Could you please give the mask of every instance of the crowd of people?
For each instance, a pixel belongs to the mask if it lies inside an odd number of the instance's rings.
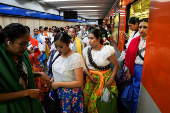
[[[103,106],[103,109],[112,111],[110,113],[117,113],[117,102],[118,92],[117,85],[115,80],[118,69],[119,68],[118,63],[114,55],[115,51],[114,47],[110,45],[111,35],[111,27],[107,24],[107,30],[101,26],[93,25],[88,25],[80,26],[80,25],[60,27],[53,26],[51,28],[40,26],[38,30],[36,27],[33,31],[35,33],[31,36],[29,27],[18,23],[13,23],[6,26],[0,33],[0,63],[1,67],[0,74],[0,112],[5,113],[43,113],[44,101],[45,101],[44,97],[45,93],[50,91],[55,93],[60,101],[60,112],[67,113],[73,112],[84,113],[82,112],[91,113],[99,113],[103,110],[100,102],[111,103],[113,108],[108,107],[110,105]],[[128,25],[133,32],[130,37],[125,34],[128,43],[126,45],[127,49],[125,53],[125,65],[123,69],[123,73],[121,77],[126,77],[126,81],[132,79],[132,82],[129,87],[124,90],[121,97],[123,104],[130,113],[135,113],[137,108],[139,92],[145,50],[148,20],[146,19],[139,20],[133,16],[129,21]],[[127,97],[127,95],[131,95],[131,100],[127,102]],[[125,92],[129,92],[130,88],[132,92],[125,95]],[[45,69],[47,69],[47,73],[43,73]]]

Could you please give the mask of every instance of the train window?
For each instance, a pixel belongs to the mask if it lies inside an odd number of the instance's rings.
[[[120,13],[118,12],[114,17],[114,21],[113,19],[114,23],[113,30],[113,35],[115,43],[118,45],[119,35],[119,27],[120,17]]]

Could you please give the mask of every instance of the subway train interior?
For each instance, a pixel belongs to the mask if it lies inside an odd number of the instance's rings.
[[[170,113],[170,75],[170,33],[170,0],[0,0],[0,113],[91,113]]]

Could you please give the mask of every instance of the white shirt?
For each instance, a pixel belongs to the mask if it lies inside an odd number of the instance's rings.
[[[146,39],[145,39],[141,37],[140,38],[140,42],[138,47],[139,49],[140,50],[145,47],[146,47]],[[140,55],[138,55],[135,60],[135,64],[143,65],[143,60],[138,56]],[[145,55],[145,52],[144,50],[141,54],[144,58]]]
[[[126,49],[127,49],[129,45],[132,40],[133,39],[139,36],[139,34],[140,36],[139,31],[134,35],[135,31],[133,31],[130,36],[127,43],[124,45],[126,45]]]
[[[83,61],[83,59],[80,54],[76,53],[74,53],[72,54],[66,58],[64,58],[60,56],[55,60],[52,66],[52,70],[54,78],[54,82],[62,82],[75,81],[74,69],[83,67],[83,65],[85,65]],[[53,58],[53,61],[59,53],[57,52],[56,52]]]
[[[115,53],[115,51],[114,47],[110,46],[111,45],[106,45],[99,51],[91,50],[92,58],[95,63],[99,66],[107,66],[110,62],[108,59],[111,55]],[[87,55],[88,48],[91,46],[88,46],[84,48],[83,52],[83,56],[86,60],[86,64],[89,69],[95,70],[95,69],[90,63],[88,59],[88,53]]]
[[[53,50],[57,50],[54,44],[54,37],[51,37],[51,47],[50,52]]]
[[[43,46],[43,49],[45,52],[46,48],[46,44],[45,43],[46,39],[44,39],[48,37],[43,35],[45,34],[43,33],[42,35],[40,32],[40,36],[41,42]]]
[[[87,46],[90,46],[88,37],[86,37],[83,39],[83,43],[86,43]]]

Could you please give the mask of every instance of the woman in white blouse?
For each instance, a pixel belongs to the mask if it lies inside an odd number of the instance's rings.
[[[59,32],[54,38],[54,43],[57,50],[57,51],[55,54],[53,59],[54,59],[60,54],[61,54],[53,63],[52,67],[53,77],[54,82],[52,83],[52,87],[53,89],[57,89],[58,88],[59,95],[58,95],[61,100],[61,111],[66,113],[75,112],[84,112],[83,92],[82,92],[81,88],[83,85],[83,67],[84,63],[82,58],[80,54],[74,52],[69,48],[70,38],[67,34],[68,33]]]
[[[104,46],[103,44],[102,46],[102,37],[101,32],[97,29],[95,29],[91,31],[89,35],[89,42],[90,46],[86,46],[88,47],[84,48],[83,53],[84,60],[87,67],[86,71],[85,69],[86,76],[87,74],[86,81],[86,82],[84,90],[84,97],[85,111],[91,113],[97,113],[96,100],[102,96],[102,89],[106,86],[112,94],[117,97],[118,94],[115,80],[114,79],[116,75],[118,68],[118,64],[114,56],[115,51],[113,46],[108,45]],[[113,73],[110,67],[110,63],[112,63],[114,66]]]
[[[122,103],[126,106],[128,106],[130,105],[129,109],[128,107],[129,113],[136,113],[136,112],[138,101],[140,86],[142,74],[143,65],[145,53],[146,40],[147,34],[148,20],[149,19],[145,18],[141,20],[140,19],[139,26],[139,30],[140,36],[137,37],[132,40],[127,50],[125,58],[126,65],[128,68],[127,74],[127,78],[130,79],[132,76],[132,81],[133,81],[131,85],[133,87],[127,87],[123,93],[122,95],[122,99],[124,97],[130,97],[130,95],[129,94],[132,94],[132,99],[130,103],[124,102]],[[132,88],[131,92],[129,92],[130,91],[129,88]],[[123,94],[127,94],[129,95],[127,96]],[[133,94],[132,92],[133,90]],[[130,93],[126,93],[128,92]]]

